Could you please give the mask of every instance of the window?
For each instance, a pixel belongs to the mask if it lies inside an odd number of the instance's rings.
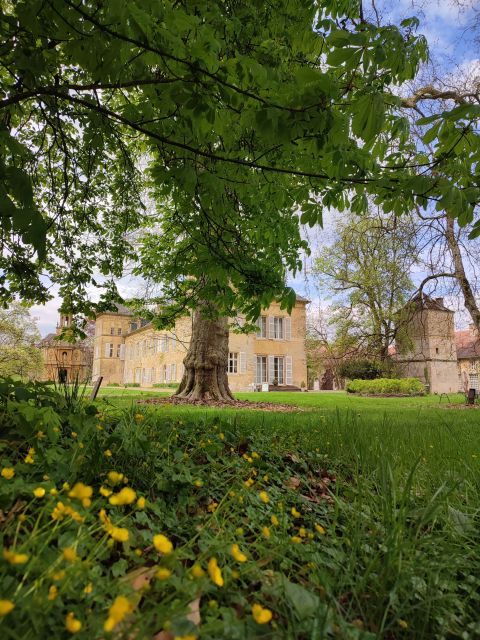
[[[113,350],[114,346],[113,343],[109,343],[109,356],[107,357],[113,357]]]
[[[120,358],[121,346],[119,343],[117,346],[116,357],[119,358]]]
[[[137,323],[133,322],[130,325],[130,331],[134,332],[137,328]]]
[[[256,356],[256,384],[260,384],[268,382],[267,375],[267,356]]]
[[[120,328],[122,327],[118,328],[117,333],[117,335],[121,336],[122,334],[122,328]]]
[[[167,352],[168,350],[168,339],[167,335],[162,335],[160,338],[160,344],[159,346],[160,352]]]
[[[273,326],[274,330],[273,334],[274,332],[273,338],[276,339],[283,339],[284,337],[284,321],[283,317],[274,317],[274,324]]]
[[[476,373],[477,371],[477,361],[475,360],[470,360],[469,363],[469,371],[473,373]]]
[[[116,328],[112,327],[110,329],[110,335],[114,335],[115,333],[115,329]]]
[[[436,355],[440,354],[439,353],[439,349],[440,348],[436,347]]]
[[[262,316],[257,319],[256,323],[258,327],[256,338],[267,338],[267,318],[266,316]]]
[[[236,353],[230,352],[228,358],[228,373],[230,374],[234,374],[238,372],[238,353]]]
[[[472,388],[477,390],[477,392],[479,388],[478,383],[478,374],[474,374],[470,373],[469,378],[469,388]]]
[[[284,357],[273,357],[273,375],[274,379],[276,379],[278,384],[280,385],[284,384]]]

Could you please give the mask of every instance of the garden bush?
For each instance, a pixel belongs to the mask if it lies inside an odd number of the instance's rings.
[[[140,383],[136,382],[132,383],[126,383],[125,382],[124,387],[133,387],[137,388],[141,386]]]
[[[170,383],[156,383],[152,385],[152,387],[157,388],[169,388],[176,389],[179,385],[179,383],[173,382]]]
[[[368,380],[378,378],[382,375],[383,371],[381,363],[368,360],[351,360],[353,361],[348,361],[342,364],[339,370],[340,377],[351,380],[356,379],[366,379]]]
[[[358,379],[347,382],[346,391],[350,393],[381,395],[425,395],[425,386],[418,378],[404,378],[400,379],[382,378],[378,378],[374,380],[362,380]]]

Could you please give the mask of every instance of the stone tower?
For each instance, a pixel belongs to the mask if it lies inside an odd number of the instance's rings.
[[[403,345],[397,345],[396,361],[400,364],[403,376],[419,378],[424,384],[428,385],[430,393],[451,393],[457,391],[458,384],[457,361],[454,326],[454,312],[445,307],[443,298],[432,298],[423,294],[418,294],[404,311],[409,315],[406,323],[405,330],[406,338]]]

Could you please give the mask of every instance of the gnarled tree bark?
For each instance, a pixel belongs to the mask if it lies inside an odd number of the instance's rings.
[[[211,318],[204,314],[201,309],[194,312],[192,335],[188,351],[184,361],[184,374],[179,387],[174,396],[193,401],[202,400],[219,400],[223,402],[233,402],[234,399],[229,389],[227,372],[228,362],[228,342],[229,336],[228,319],[225,317]]]

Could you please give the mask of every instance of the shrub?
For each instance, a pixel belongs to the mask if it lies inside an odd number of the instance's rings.
[[[342,364],[339,371],[340,377],[352,380],[356,379],[367,380],[378,378],[382,375],[382,365],[377,362],[366,360],[353,360]]]
[[[124,386],[127,387],[140,387],[140,383],[135,382],[133,383],[125,383]],[[113,386],[112,384],[111,386]]]
[[[156,383],[151,386],[154,388],[170,388],[175,389],[177,388],[179,383],[173,382],[171,383]]]
[[[106,386],[115,387],[120,387],[120,384],[118,383],[111,383],[108,385]]]
[[[425,395],[425,387],[419,379],[415,378],[392,379],[388,378],[378,378],[374,380],[366,380],[356,379],[348,382],[346,389],[348,393],[369,394],[383,394],[414,395]]]

